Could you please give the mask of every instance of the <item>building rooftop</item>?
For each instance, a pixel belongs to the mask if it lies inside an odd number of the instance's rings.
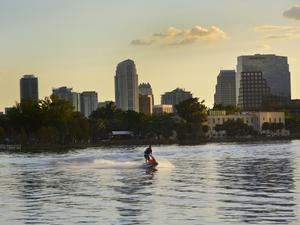
[[[32,78],[37,78],[32,74],[30,75],[23,75],[23,78],[27,79]]]

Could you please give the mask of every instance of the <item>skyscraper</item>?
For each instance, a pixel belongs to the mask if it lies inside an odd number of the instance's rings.
[[[64,86],[63,87],[57,88],[52,89],[53,95],[55,95],[60,99],[62,99],[70,102],[74,108],[74,111],[80,112],[80,106],[81,108],[80,99],[80,94],[72,91],[72,88],[68,88]]]
[[[217,105],[221,105],[219,104],[226,106],[230,105],[235,106],[236,104],[236,91],[235,86],[236,86],[235,82],[235,78],[236,74],[235,70],[221,70],[218,76],[217,81],[216,89],[214,97],[214,104]]]
[[[37,101],[39,100],[38,91],[38,78],[33,75],[24,75],[20,80],[20,100],[21,102],[30,98],[31,99],[35,101]]]
[[[268,104],[270,101],[283,104],[289,102],[291,98],[291,86],[289,66],[287,57],[272,55],[259,55],[245,56],[238,57],[236,84],[236,94],[238,106],[243,110],[248,111],[256,111],[263,110],[264,106]]]
[[[178,88],[170,92],[167,92],[161,96],[161,104],[164,105],[172,105],[173,107],[174,110],[175,108],[175,106],[181,102],[188,99],[193,98],[193,97],[192,93],[184,90],[185,89]]]
[[[135,62],[129,59],[118,64],[116,71],[115,80],[115,99],[117,108],[121,109],[125,111],[130,110],[134,111],[139,112],[139,97],[138,80],[138,76],[136,70]]]
[[[151,96],[151,100],[152,108],[153,110],[154,104],[154,97],[152,88],[150,84],[148,83],[141,83],[139,86],[139,95],[147,96]],[[138,98],[140,99],[139,102],[141,99],[141,97]],[[140,105],[140,110],[141,108],[141,103]],[[152,114],[152,111],[151,112]]]
[[[98,96],[97,92],[91,91],[86,91],[88,92],[83,92],[80,94],[81,112],[86,116],[84,117],[89,117],[93,111],[97,110],[98,106]]]
[[[139,97],[139,112],[141,112],[145,114],[152,114],[153,112],[153,104],[152,95],[146,95],[140,94]]]

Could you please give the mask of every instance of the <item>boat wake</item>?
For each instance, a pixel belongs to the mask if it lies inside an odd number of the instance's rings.
[[[104,169],[132,169],[139,168],[141,165],[142,164],[138,161],[125,161],[107,160],[100,160],[98,159],[93,161],[93,165],[95,168]]]
[[[121,160],[111,160],[99,159],[89,160],[83,159],[81,162],[78,158],[74,162],[68,161],[68,164],[77,167],[83,168],[100,169],[140,169],[145,168],[144,165],[145,165],[144,161],[138,160],[125,161]],[[170,161],[166,160],[159,160],[159,165],[155,168],[160,169],[158,168],[165,169],[171,169],[175,167]]]
[[[96,160],[93,162],[95,166],[96,167],[100,169],[135,169],[144,168],[144,164],[145,165],[143,161],[125,161],[107,160]],[[159,161],[159,163],[157,167],[155,168],[173,168],[175,167],[171,162],[166,160],[161,160],[163,161]]]

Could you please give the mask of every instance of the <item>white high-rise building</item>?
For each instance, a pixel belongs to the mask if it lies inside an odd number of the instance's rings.
[[[291,98],[291,83],[288,58],[283,56],[269,55],[264,55],[256,54],[258,55],[242,56],[238,57],[236,81],[236,94],[238,106],[243,110],[261,110],[265,104],[271,101],[281,103],[287,103]]]
[[[66,101],[69,101],[72,105],[74,107],[74,111],[80,112],[81,105],[80,102],[80,94],[72,91],[72,88],[67,88],[66,86],[62,86],[64,87],[54,88],[52,89],[52,93],[60,99],[62,99]]]
[[[82,92],[80,95],[81,108],[81,112],[83,113],[85,117],[89,117],[93,111],[97,110],[98,106],[98,96],[97,92],[92,91],[88,91],[86,92]]]
[[[139,112],[139,95],[138,80],[138,76],[136,70],[135,62],[129,59],[118,64],[116,71],[115,80],[115,99],[117,108],[121,109],[125,111],[131,110],[134,111]]]

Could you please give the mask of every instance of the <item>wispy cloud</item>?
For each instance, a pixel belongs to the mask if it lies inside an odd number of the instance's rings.
[[[289,9],[284,12],[283,15],[285,17],[289,19],[291,19],[300,20],[300,5],[295,5],[293,6]]]
[[[150,45],[155,41],[153,40],[144,40],[136,39],[138,40],[133,40],[131,41],[131,45],[138,45],[136,46],[141,45]]]
[[[265,33],[266,34],[265,39],[299,39],[300,37],[300,26],[282,26],[268,25],[264,25],[262,26],[258,26],[254,28],[254,31],[257,32]]]
[[[203,41],[213,41],[225,39],[229,39],[228,35],[222,30],[219,27],[213,26],[206,28],[200,26],[196,26],[190,29],[181,29],[174,27],[168,27],[165,31],[158,33],[154,33],[148,36],[141,39],[136,39],[131,41],[131,45],[149,45],[156,44],[172,46],[177,45],[186,45],[195,43]]]

